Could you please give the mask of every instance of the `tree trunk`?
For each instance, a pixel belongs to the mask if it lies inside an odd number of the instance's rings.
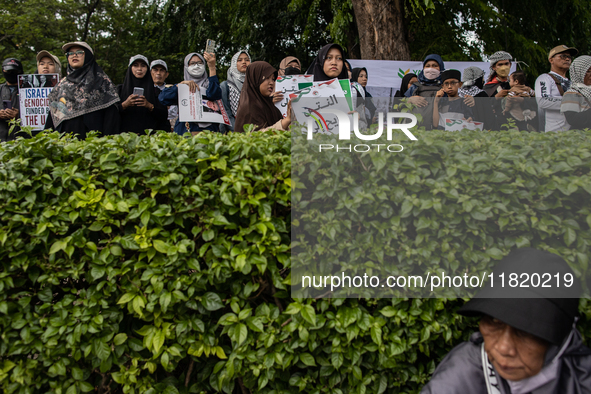
[[[91,1],[88,5],[84,29],[81,41],[86,41],[88,36],[89,31],[90,19],[93,13],[94,13],[100,2],[100,0],[93,0],[95,1]]]
[[[404,0],[352,0],[353,7],[358,29],[361,54],[362,59],[381,60],[410,60],[410,53],[409,44],[407,40],[406,27],[404,21]]]

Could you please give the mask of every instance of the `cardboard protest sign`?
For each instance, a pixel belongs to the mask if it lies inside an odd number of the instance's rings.
[[[280,76],[277,78],[275,91],[283,93],[284,97],[283,100],[275,104],[276,106],[281,112],[285,119],[287,111],[287,107],[289,100],[289,95],[298,91],[313,84],[313,75],[291,75],[289,76]]]
[[[459,119],[455,119],[445,118],[445,131],[460,131],[464,129],[473,130],[483,130],[483,122],[468,122],[467,120]]]
[[[320,110],[337,110],[347,114],[350,109],[344,92],[338,79],[334,79],[326,82],[314,83],[313,86],[307,87],[289,96],[292,101],[292,109],[297,121],[306,126],[311,119],[313,126],[313,132],[329,134],[334,134],[338,133],[338,119],[336,114],[321,114]]]
[[[50,116],[49,103],[48,97],[53,87],[57,85],[59,81],[59,74],[24,74],[18,76],[18,82],[20,106],[20,111],[21,125],[31,127],[35,130],[43,130],[48,116]]]
[[[219,123],[231,125],[229,118],[221,100],[212,101],[205,98],[206,93],[206,89],[201,87],[193,93],[191,93],[188,85],[184,84],[178,84],[179,122]]]

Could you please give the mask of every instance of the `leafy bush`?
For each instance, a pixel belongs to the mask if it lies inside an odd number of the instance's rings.
[[[51,392],[56,393],[98,392],[153,393],[255,392],[260,393],[356,393],[417,392],[434,368],[436,362],[475,328],[474,322],[453,313],[464,300],[430,299],[290,299],[290,248],[291,142],[289,133],[270,134],[201,134],[193,139],[165,133],[143,138],[130,134],[79,141],[52,133],[0,146],[0,386],[5,393]],[[575,164],[581,178],[589,174],[588,142],[583,137],[563,136],[565,155],[580,157]],[[417,167],[438,150],[434,135],[425,134],[404,166]],[[556,179],[556,188],[546,194],[563,198],[566,204],[585,187],[572,191]],[[583,332],[590,335],[591,305],[582,300]],[[580,227],[575,242],[587,242],[588,225],[576,220]],[[489,140],[478,145],[481,152],[497,149]],[[407,179],[412,194],[422,181]],[[411,214],[420,204],[420,198],[412,197]],[[441,144],[460,144],[454,137],[446,137]],[[465,245],[455,239],[448,241],[451,249]],[[455,169],[467,180],[466,164]],[[553,177],[551,164],[539,176]],[[532,140],[551,142],[553,137],[536,136]],[[521,220],[515,216],[505,226],[516,226]],[[502,160],[511,160],[509,150]]]

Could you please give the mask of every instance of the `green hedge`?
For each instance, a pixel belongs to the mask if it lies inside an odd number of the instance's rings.
[[[290,299],[290,248],[291,142],[289,133],[274,134],[258,133],[226,136],[204,133],[192,139],[164,133],[145,138],[130,134],[77,141],[54,133],[0,145],[0,388],[7,393],[75,393],[79,392],[170,393],[249,393],[360,393],[417,392],[428,379],[437,361],[475,329],[475,322],[453,313],[464,301],[440,299]],[[558,137],[537,135],[530,140],[563,147],[582,178],[589,176],[589,141],[582,135],[571,133]],[[416,149],[435,149],[440,145],[461,145],[461,134],[447,136],[425,133]],[[591,304],[582,300],[582,330],[589,337],[591,333]],[[580,230],[571,246],[588,240],[589,224],[577,219]],[[556,180],[556,192],[566,199],[586,188],[582,185],[573,192]],[[496,149],[491,140],[480,145],[483,152]],[[553,177],[551,165],[539,174]],[[517,132],[506,135],[519,141]],[[407,159],[411,166],[416,154]]]

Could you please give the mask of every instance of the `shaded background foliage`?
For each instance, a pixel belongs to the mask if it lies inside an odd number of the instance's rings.
[[[27,73],[35,69],[34,54],[43,49],[53,51],[65,61],[59,48],[66,42],[85,38],[95,49],[99,63],[116,83],[122,83],[129,57],[140,52],[152,59],[163,58],[172,70],[168,82],[179,82],[182,77],[182,61],[187,52],[203,52],[207,38],[218,40],[219,75],[223,80],[232,54],[242,48],[248,48],[254,60],[266,60],[277,67],[281,59],[288,55],[295,55],[307,66],[322,45],[328,42],[338,42],[348,49],[348,57],[359,59],[365,50],[359,46],[359,37],[373,27],[358,25],[352,3],[378,0],[240,0],[207,0],[196,2],[181,0],[48,0],[41,3],[31,0],[0,0],[0,8],[4,10],[0,15],[0,58],[14,56],[23,59]],[[591,4],[583,0],[568,0],[557,2],[549,0],[399,0],[403,6],[405,38],[410,48],[410,59],[391,59],[396,60],[420,60],[428,53],[439,53],[446,60],[482,60],[482,55],[505,49],[516,58],[527,63],[526,72],[534,77],[548,70],[547,51],[558,44],[575,45],[583,55],[589,53]],[[380,7],[381,12],[396,12],[387,7]]]

